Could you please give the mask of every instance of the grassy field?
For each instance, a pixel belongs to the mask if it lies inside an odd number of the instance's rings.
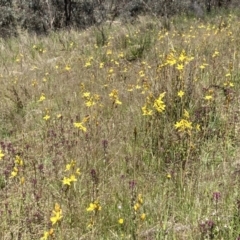
[[[240,157],[239,135],[240,93],[240,16],[231,12],[201,20],[178,17],[166,22],[141,16],[136,23],[123,26],[116,22],[81,32],[74,31],[53,33],[46,37],[34,37],[24,33],[17,39],[1,40],[0,73],[1,88],[0,117],[0,239],[9,240],[53,239],[60,240],[101,239],[131,239],[135,240],[174,239],[222,239],[231,240],[240,239],[240,195],[239,191]]]

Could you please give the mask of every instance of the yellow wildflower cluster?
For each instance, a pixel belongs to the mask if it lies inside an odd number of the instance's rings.
[[[136,215],[138,212],[139,214],[139,218],[142,220],[145,220],[146,216],[146,214],[144,213],[139,213],[141,206],[143,205],[143,199],[142,194],[138,194],[138,196],[133,207]]]
[[[188,132],[186,133],[190,134],[193,127],[192,128],[192,123],[193,122],[189,121],[189,114],[187,110],[184,110],[183,118],[179,121],[175,123],[175,127],[178,131],[179,132]]]
[[[49,110],[47,107],[45,110],[46,113],[44,117],[42,118],[46,121],[48,121],[51,117],[49,114]]]
[[[121,105],[122,103],[119,99],[118,95],[118,91],[119,90],[113,89],[111,93],[109,95],[110,99],[113,100],[113,104],[116,104]]]
[[[43,237],[40,238],[40,240],[48,240],[49,238],[53,238],[54,236],[54,230],[52,227],[49,231],[45,231]]]
[[[85,105],[88,107],[94,106],[95,105],[98,100],[99,102],[100,96],[97,94],[91,95],[91,93],[89,92],[84,92],[82,96],[85,101]]]
[[[178,55],[175,50],[171,50],[173,51],[166,56],[166,60],[160,65],[159,66],[160,69],[165,66],[173,66],[177,65],[176,68],[177,70],[181,71],[185,68],[183,67],[195,58],[194,57],[188,56],[186,54],[185,50],[181,50],[183,51]]]
[[[63,181],[62,179],[63,185],[68,185],[69,187],[72,183],[77,181],[76,175],[77,176],[81,175],[80,174],[80,170],[78,167],[77,169],[75,168],[76,162],[75,160],[71,160],[71,162],[70,163],[66,165],[65,172],[71,173],[69,175],[69,177],[64,176]]]
[[[19,168],[23,166],[24,164],[22,159],[17,155],[15,158],[15,164],[11,173],[11,178],[13,178],[17,176],[19,171]]]
[[[74,124],[74,128],[75,127],[83,131],[84,132],[88,131],[87,130],[85,126],[83,126],[83,123],[79,122],[75,122]]]
[[[62,210],[59,204],[57,203],[55,203],[54,210],[52,211],[52,215],[50,219],[50,220],[52,224],[53,225],[54,225],[59,222],[60,222],[63,217],[62,212]]]
[[[93,57],[89,57],[85,64],[86,69],[87,68],[91,66],[92,64]]]
[[[162,100],[165,95],[165,91],[164,93],[160,94],[158,98],[156,99],[155,100],[153,106],[156,110],[156,111],[161,113],[162,112],[164,111],[166,106]]]
[[[146,102],[144,106],[142,108],[142,112],[144,116],[151,115],[153,115],[154,109],[155,111],[160,113],[164,112],[166,106],[164,102],[163,101],[164,95],[165,97],[165,92],[164,92],[160,94],[158,98],[154,99],[151,93],[146,99]]]
[[[214,90],[213,89],[209,89],[207,93],[204,98],[204,99],[208,101],[213,100],[214,92]]]
[[[89,212],[96,212],[101,211],[102,208],[101,207],[100,203],[97,201],[93,201],[95,202],[90,203],[88,208],[86,210]]]
[[[88,123],[88,121],[90,117],[91,116],[86,116],[88,117],[84,117],[82,121],[83,122],[76,122],[74,123],[74,127],[75,127],[84,132],[88,131],[87,130],[87,129],[84,125],[87,121]]]

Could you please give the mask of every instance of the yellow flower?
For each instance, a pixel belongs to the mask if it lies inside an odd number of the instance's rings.
[[[114,72],[113,68],[110,68],[108,72],[110,74]]]
[[[175,127],[179,132],[183,132],[187,130],[187,131],[192,130],[192,122],[187,121],[189,120],[181,119],[180,121],[175,123]]]
[[[165,62],[171,66],[175,65],[177,61],[173,53],[170,53],[167,57],[167,61]]]
[[[142,108],[142,111],[144,116],[148,116],[149,114],[149,116],[153,114],[153,111],[147,107],[146,103]]]
[[[87,131],[86,126],[85,128],[81,122],[75,122],[74,125],[75,127],[83,131],[84,132],[86,132]]]
[[[180,90],[178,93],[178,95],[181,99],[183,97],[185,93],[183,92],[185,91]]]
[[[122,52],[121,51],[118,55],[119,58],[123,58],[124,57],[124,53]]]
[[[65,171],[69,171],[71,168],[71,164],[67,164],[66,167]]]
[[[162,100],[165,95],[165,91],[164,93],[160,94],[158,99],[155,100],[153,106],[157,111],[161,113],[162,112],[164,111],[166,106]]]
[[[90,229],[93,227],[94,223],[94,221],[92,220],[88,223],[87,228]]]
[[[66,71],[70,71],[71,69],[70,65],[66,65],[65,68]]]
[[[118,221],[119,224],[123,224],[124,223],[124,219],[122,218],[121,217]]]
[[[15,164],[20,165],[18,166],[23,166],[23,160],[17,155],[15,158]]]
[[[111,55],[112,54],[112,50],[110,49],[107,50],[107,55]]]
[[[89,61],[85,63],[85,66],[86,68],[91,66],[91,62]]]
[[[182,64],[177,64],[177,65],[176,69],[180,71],[184,69],[184,65]]]
[[[70,177],[70,181],[72,182],[76,182],[77,180],[74,174],[73,173]]]
[[[47,114],[42,118],[47,121],[48,120],[50,119],[50,116]]]
[[[54,210],[58,212],[61,211],[60,205],[57,203],[55,203],[54,208]]]
[[[184,62],[187,58],[185,51],[183,50],[180,55],[179,57],[179,61],[182,62]]]
[[[212,56],[213,58],[219,55],[219,53],[216,49]]]
[[[21,58],[18,57],[14,60],[18,63],[21,61]]]
[[[39,102],[41,102],[45,100],[46,98],[44,93],[42,93],[38,101]]]
[[[45,231],[43,237],[39,239],[42,240],[47,240],[49,236],[50,237],[54,235],[54,230],[52,227],[49,231]]]
[[[51,216],[50,220],[52,223],[52,225],[56,224],[57,222],[61,221],[61,220],[63,217],[62,213],[62,209],[61,209],[59,204],[57,203],[55,203],[54,210],[52,212],[52,218]]]
[[[134,210],[137,211],[138,211],[141,205],[137,202],[134,206]]]
[[[138,197],[138,202],[139,204],[143,204],[143,201],[142,194],[139,194]]]
[[[0,161],[5,155],[0,148]]]
[[[122,103],[118,98],[115,100],[115,104],[121,105]]]
[[[50,220],[52,223],[52,225],[56,224],[57,222],[61,221],[61,220],[63,217],[61,211],[57,212],[53,211],[54,216],[51,217]]]
[[[231,73],[228,73],[224,76],[229,77],[231,76]]]
[[[72,182],[76,182],[77,180],[74,174],[73,174],[68,178],[69,177],[64,177],[62,181],[63,183],[63,185],[69,185],[70,186]]]
[[[232,82],[228,81],[226,81],[226,83],[225,81],[223,85],[227,87],[234,87],[234,84]]]
[[[83,97],[88,99],[89,98],[91,93],[89,92],[84,92],[83,95]]]
[[[78,175],[80,175],[81,174],[80,169],[81,168],[77,168],[76,173]]]
[[[18,168],[16,167],[14,167],[12,172],[11,173],[11,177],[9,178],[13,178],[17,176],[18,172]]]
[[[66,164],[66,167],[65,171],[68,171],[75,166],[76,162],[75,160],[70,160],[72,161],[68,164]]]
[[[199,68],[201,69],[205,69],[206,65],[207,66],[209,65],[207,63],[203,63]]]
[[[64,177],[62,181],[63,183],[63,185],[69,185],[70,187],[71,183],[71,179],[66,177]]]
[[[144,221],[146,218],[146,214],[144,213],[142,213],[140,217],[140,219]]]
[[[114,104],[116,104],[120,105],[123,103],[119,100],[118,95],[118,90],[114,89],[113,89],[111,93],[109,94],[110,100],[111,98],[114,102]]]
[[[110,98],[115,99],[118,97],[118,90],[114,89],[113,89],[111,93],[109,95]]]
[[[47,240],[49,236],[49,232],[47,231],[45,231],[43,237],[42,236],[40,240]]]
[[[207,95],[203,98],[206,100],[212,100],[213,96],[212,98],[212,95]]]
[[[102,69],[104,66],[104,62],[102,62],[99,64],[99,68]]]
[[[187,119],[189,119],[189,112],[188,111],[184,109],[184,111],[183,116]]]
[[[85,210],[90,211],[94,211],[95,209],[95,204],[94,203],[90,203],[89,207]]]
[[[89,207],[85,210],[92,212],[90,211],[97,211],[95,212],[100,211],[101,211],[101,207],[99,203],[96,201],[94,203],[90,203]]]
[[[139,73],[140,78],[141,77],[144,77],[145,75],[144,71],[141,70]]]
[[[90,98],[89,100],[85,102],[85,105],[88,107],[90,107],[96,104],[93,99],[94,98]]]

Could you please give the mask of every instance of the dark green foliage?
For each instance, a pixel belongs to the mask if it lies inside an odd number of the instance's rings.
[[[29,1],[25,0],[0,0],[0,37],[6,37],[17,36],[17,29],[24,29],[39,34],[45,34],[52,30],[57,30],[63,28],[70,28],[84,29],[95,24],[98,25],[107,20],[112,21],[118,18],[124,21],[131,22],[140,14],[150,14],[156,16],[163,16],[167,17],[184,12],[190,8],[193,9],[196,15],[203,15],[205,9],[210,12],[212,8],[219,7],[225,7],[229,5],[231,1],[229,0],[208,0],[204,1],[199,4],[198,1],[188,0],[175,1],[171,0],[126,0],[122,1],[118,0],[50,0],[46,1],[34,0]]]
[[[16,26],[17,28],[16,20],[14,16],[14,12],[13,12],[11,7],[6,5],[8,5],[7,3],[4,7],[3,5],[1,6],[0,4],[0,37],[6,38],[7,37],[16,36],[17,34],[17,33]]]

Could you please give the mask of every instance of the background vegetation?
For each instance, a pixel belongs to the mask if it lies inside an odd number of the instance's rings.
[[[117,19],[122,22],[133,23],[139,14],[147,14],[156,17],[163,17],[168,18],[173,15],[186,13],[194,15],[198,17],[203,17],[205,11],[209,13],[214,11],[219,8],[226,9],[239,7],[239,0],[180,0],[176,1],[172,0],[90,0],[46,0],[42,1],[38,0],[33,0],[29,1],[23,0],[0,0],[0,37],[6,38],[12,36],[16,36],[23,30],[27,30],[28,32],[40,34],[48,34],[49,32],[65,28],[78,29],[85,29],[92,25],[99,26],[106,21],[111,22]]]
[[[154,16],[140,15],[135,23],[122,25],[120,21],[112,21],[80,31],[71,29],[67,31],[49,32],[48,36],[38,36],[22,31],[18,38],[1,39],[0,74],[1,89],[0,120],[0,215],[0,239],[141,239],[240,239],[239,152],[239,88],[240,40],[239,13],[232,11],[209,15],[202,18],[186,15],[158,19]]]

